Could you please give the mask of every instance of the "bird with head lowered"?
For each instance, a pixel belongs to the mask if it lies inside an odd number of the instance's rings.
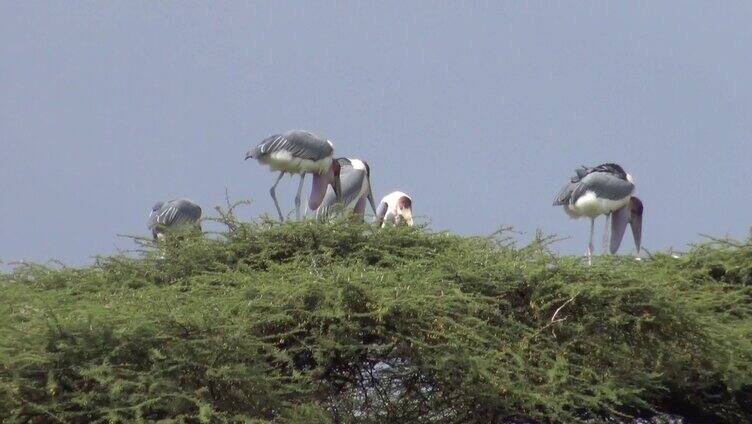
[[[273,200],[281,222],[285,220],[276,197],[276,187],[285,173],[301,175],[295,202],[296,219],[300,219],[301,192],[306,174],[312,174],[313,178],[311,193],[309,199],[309,208],[315,210],[321,205],[328,186],[332,187],[340,203],[342,199],[342,193],[340,179],[340,164],[333,159],[334,147],[333,143],[310,132],[298,130],[294,130],[279,134],[275,134],[265,139],[254,148],[246,153],[245,159],[255,159],[261,164],[269,166],[272,171],[280,171],[279,176],[270,190],[270,194]]]
[[[590,238],[587,252],[588,262],[592,264],[594,223],[596,218],[601,215],[606,215],[606,229],[609,219],[612,215],[611,226],[612,231],[609,248],[612,254],[617,251],[621,242],[627,223],[631,225],[638,256],[641,248],[641,240],[643,205],[641,200],[633,195],[635,188],[634,179],[620,165],[613,163],[605,163],[592,168],[583,166],[575,170],[575,174],[561,190],[553,202],[553,206],[562,206],[567,214],[573,218],[587,217],[591,219]]]
[[[201,226],[199,221],[202,215],[202,211],[199,205],[186,198],[178,198],[166,202],[160,201],[153,206],[148,220],[147,225],[155,241],[164,237],[165,232],[192,225],[197,225],[200,230]]]
[[[370,202],[372,210],[376,215],[376,209],[373,197],[371,183],[371,171],[370,167],[366,161],[360,159],[348,158],[337,158],[336,160],[340,165],[340,173],[342,192],[342,207],[343,211],[352,213],[362,218],[365,212],[366,201]],[[336,208],[337,201],[337,197],[334,191],[330,188],[328,188],[322,203],[316,211],[316,215],[319,220],[325,219],[331,216]]]

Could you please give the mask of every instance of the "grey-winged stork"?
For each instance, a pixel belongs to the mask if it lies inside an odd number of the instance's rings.
[[[376,225],[382,228],[388,224],[399,225],[404,222],[409,226],[413,226],[412,207],[412,200],[410,196],[400,191],[395,191],[383,197],[376,210]]]
[[[643,207],[641,200],[633,195],[635,188],[634,180],[621,166],[613,163],[606,163],[592,168],[584,167],[578,168],[568,184],[564,186],[554,201],[554,206],[562,206],[567,214],[573,218],[588,217],[591,221],[588,251],[588,263],[592,263],[594,223],[596,217],[600,215],[606,215],[606,229],[608,226],[608,217],[613,214],[611,225],[611,236],[609,249],[612,254],[617,251],[622,239],[627,223],[631,226],[638,256],[640,251]]]
[[[375,215],[376,212],[375,203],[373,197],[370,177],[371,175],[370,167],[366,161],[360,159],[348,158],[337,158],[336,160],[340,165],[340,174],[342,193],[342,205],[344,211],[349,211],[363,218],[366,205],[366,201],[370,202],[371,207]],[[325,219],[333,214],[337,200],[335,193],[331,188],[328,188],[325,196],[320,206],[316,211],[316,217],[321,220]]]
[[[255,158],[259,163],[269,166],[273,171],[280,171],[279,176],[270,190],[270,194],[273,200],[281,221],[284,220],[275,192],[277,185],[285,173],[300,175],[300,181],[295,200],[296,219],[300,220],[301,193],[306,173],[312,174],[313,179],[309,205],[310,209],[317,209],[322,202],[328,186],[332,187],[339,201],[342,197],[340,186],[340,164],[333,159],[334,147],[332,142],[306,131],[293,130],[285,133],[273,135],[265,139],[258,145],[246,154],[245,159]]]
[[[194,224],[200,228],[200,220],[202,213],[200,206],[188,199],[184,198],[170,200],[166,202],[159,201],[153,207],[147,223],[148,228],[152,233],[154,240],[162,239],[166,231],[184,227]]]

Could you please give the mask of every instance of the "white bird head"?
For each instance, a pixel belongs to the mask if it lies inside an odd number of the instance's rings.
[[[412,213],[412,203],[410,198],[406,196],[403,196],[398,199],[397,203],[395,220],[395,224],[399,225],[403,222],[410,226],[414,225]]]

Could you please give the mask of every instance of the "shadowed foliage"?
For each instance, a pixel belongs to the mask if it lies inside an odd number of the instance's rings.
[[[80,269],[25,266],[0,278],[0,421],[39,423],[136,422],[453,423],[503,423],[520,416],[553,423],[594,422],[661,411],[680,414],[704,422],[738,423],[752,420],[752,311],[750,307],[752,243],[714,242],[698,246],[679,259],[661,253],[641,262],[625,257],[602,257],[589,268],[578,258],[551,255],[543,238],[521,248],[493,238],[467,238],[415,228],[374,229],[350,223],[242,223],[220,210],[227,232],[215,238],[178,233],[137,259],[124,256],[101,257],[93,267]]]

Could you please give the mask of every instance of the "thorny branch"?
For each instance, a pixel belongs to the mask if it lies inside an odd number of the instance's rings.
[[[574,301],[579,294],[578,292],[566,301],[555,310],[554,314],[550,317],[550,322],[540,329],[539,332],[543,332],[546,329],[558,323],[565,321],[567,317],[556,319],[559,313],[565,306]],[[552,334],[557,338],[555,331],[556,330],[552,330]]]

